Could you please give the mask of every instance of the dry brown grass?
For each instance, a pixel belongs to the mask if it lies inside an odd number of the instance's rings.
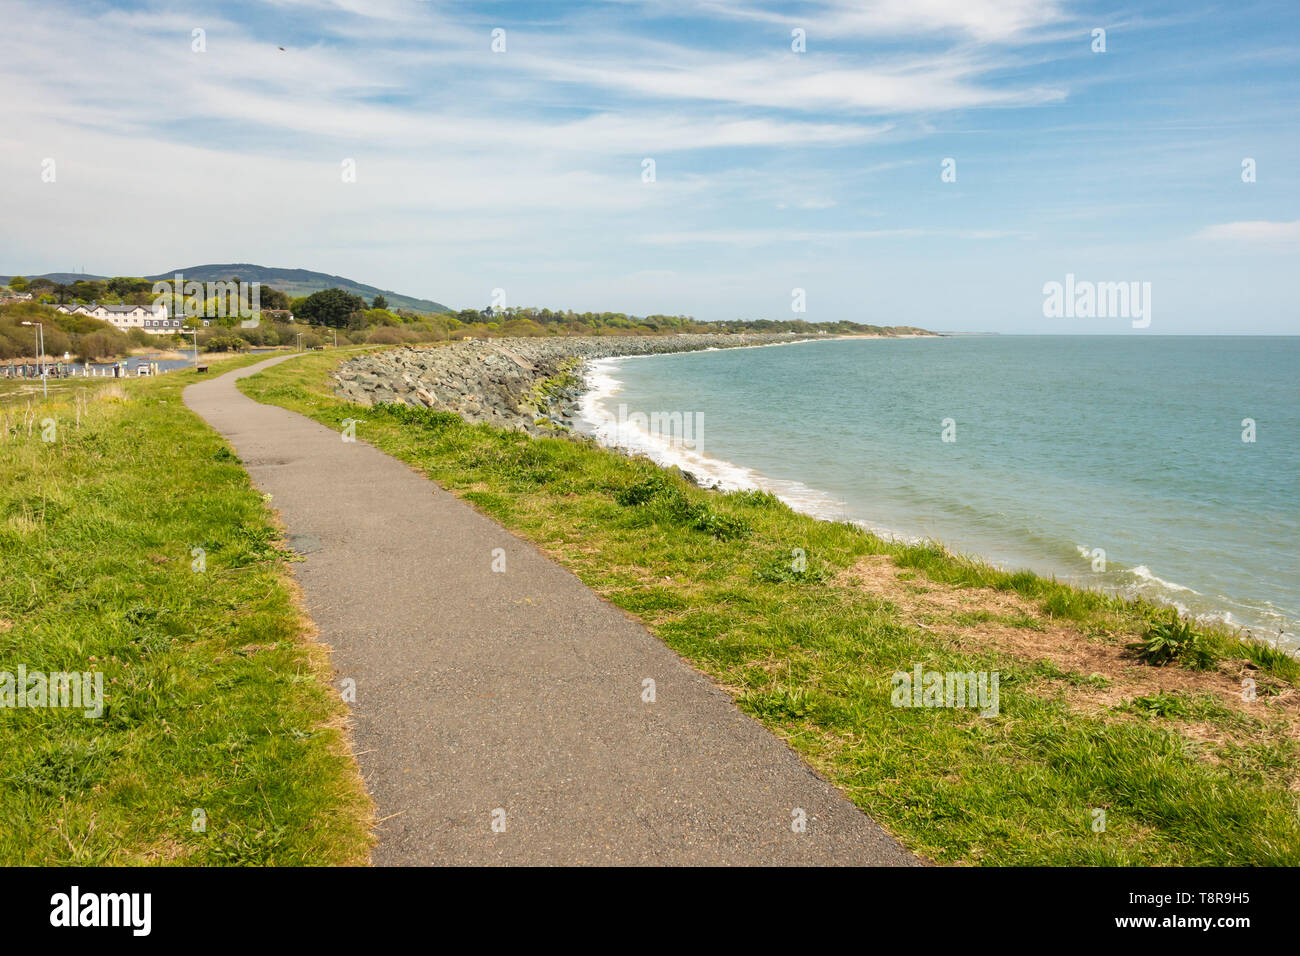
[[[864,590],[899,607],[905,619],[958,649],[992,649],[1025,663],[1046,662],[1065,673],[1098,680],[1084,682],[1054,681],[1050,686],[1074,708],[1089,713],[1105,712],[1131,699],[1159,694],[1208,694],[1225,707],[1244,716],[1285,724],[1287,736],[1300,740],[1300,695],[1293,686],[1268,676],[1245,658],[1222,661],[1214,670],[1197,671],[1177,666],[1154,667],[1143,663],[1125,646],[1141,636],[1122,629],[1090,632],[1043,612],[1035,603],[1015,593],[987,588],[956,587],[931,581],[919,572],[899,568],[891,555],[869,555],[835,579],[836,586]],[[1197,724],[1185,724],[1182,732],[1204,740],[1222,738],[1218,731],[1196,732]],[[1257,698],[1253,701],[1243,700],[1242,681],[1247,678],[1257,681]]]

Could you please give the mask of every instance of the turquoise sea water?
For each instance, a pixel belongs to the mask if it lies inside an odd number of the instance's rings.
[[[727,487],[766,487],[802,510],[824,517],[846,518],[900,538],[931,538],[1009,568],[1027,567],[1077,584],[1145,595],[1201,616],[1218,618],[1300,647],[1300,337],[988,337],[846,340],[608,360],[593,365],[585,411],[591,427],[604,441],[632,445]],[[655,434],[636,414],[665,413]],[[1255,422],[1255,442],[1243,441],[1244,418]]]

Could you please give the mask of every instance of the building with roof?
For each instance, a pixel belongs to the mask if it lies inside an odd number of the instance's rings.
[[[89,305],[58,305],[56,311],[71,315],[82,315],[106,321],[123,332],[137,327],[150,334],[170,334],[180,332],[185,324],[181,318],[170,316],[165,305],[157,304],[152,306],[130,305],[98,305],[93,303]]]

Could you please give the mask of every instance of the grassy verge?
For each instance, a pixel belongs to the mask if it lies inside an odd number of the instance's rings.
[[[409,463],[557,558],[593,588],[638,618],[913,849],[939,861],[986,864],[1299,864],[1297,662],[1224,633],[1192,631],[1197,653],[1187,655],[1185,635],[1173,634],[1174,656],[1162,667],[1143,662],[1144,649],[1171,643],[1166,611],[1067,587],[1027,573],[1005,573],[933,548],[890,544],[851,525],[814,521],[765,494],[703,492],[650,464],[565,439],[536,439],[465,423],[453,415],[401,407],[358,408],[333,398],[327,374],[341,357],[322,354],[280,366],[240,383],[252,398],[289,407],[337,429],[345,418],[364,418],[358,437]],[[999,672],[999,715],[981,718],[973,709],[891,706],[891,677],[920,665],[927,671]],[[1242,693],[1243,680],[1259,688],[1256,696]]]
[[[106,703],[99,719],[65,708],[0,708],[0,864],[364,864],[371,808],[345,739],[345,708],[329,687],[331,671],[324,647],[311,641],[269,511],[228,446],[182,404],[181,389],[197,379],[191,370],[149,379],[66,383],[46,402],[0,404],[0,672],[101,672]],[[258,360],[245,356],[222,363],[228,369]]]
[[[100,389],[142,380],[137,376],[127,376],[120,378],[102,376],[58,378],[52,376],[43,381],[39,378],[0,378],[0,407],[41,402],[46,392],[50,401],[71,401],[74,395],[96,392]],[[226,368],[233,368],[240,364],[247,364],[252,356],[239,356],[234,353],[200,353],[200,363],[211,365],[213,375]],[[155,354],[159,352],[189,359],[191,354],[189,350],[177,353],[169,349],[154,350],[132,349],[132,355],[142,353]],[[32,358],[24,360],[30,365],[36,361]],[[271,357],[261,353],[258,358]]]

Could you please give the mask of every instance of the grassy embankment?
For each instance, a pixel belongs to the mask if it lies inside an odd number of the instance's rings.
[[[703,492],[650,464],[563,439],[533,439],[406,407],[358,409],[331,396],[327,375],[341,357],[325,354],[287,363],[240,383],[247,393],[338,428],[344,418],[361,418],[357,436],[412,465],[562,562],[599,593],[636,616],[913,849],[938,861],[992,864],[1300,864],[1298,662],[1265,646],[1215,632],[1179,633],[1164,611],[1070,588],[1027,573],[1005,573],[931,548],[890,544],[848,524],[812,521],[766,495]],[[988,719],[969,709],[892,707],[891,676],[919,664],[929,671],[998,671],[1001,712]],[[1155,667],[1126,645],[1145,642],[1158,657],[1161,636],[1174,644],[1175,660]],[[1242,681],[1254,680],[1258,696],[1245,700]],[[806,552],[806,570],[800,570],[793,549]]]
[[[300,611],[270,511],[223,440],[183,406],[180,391],[197,377],[188,369],[151,379],[63,381],[45,404],[12,394],[0,406],[0,671],[103,671],[107,706],[102,718],[87,719],[80,710],[0,708],[0,864],[341,864],[366,862],[371,808],[345,738],[345,707],[329,686],[332,674],[325,649],[314,641]],[[42,441],[43,419],[55,420],[54,441]],[[206,570],[194,571],[195,547],[206,551]],[[194,810],[206,814],[206,831],[194,830]],[[256,361],[248,356],[225,363],[227,369]]]

